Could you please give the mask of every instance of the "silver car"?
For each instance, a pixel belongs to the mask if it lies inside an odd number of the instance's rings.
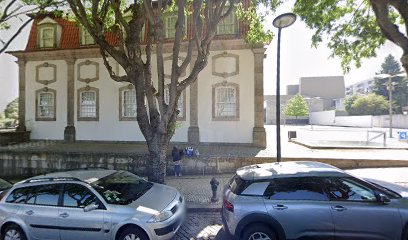
[[[408,240],[408,198],[404,198],[398,193],[377,183],[372,183],[352,176],[341,170],[330,165],[316,162],[285,162],[279,163],[252,165],[237,170],[236,174],[226,185],[224,191],[222,216],[225,230],[237,239],[248,240],[320,239],[353,240]],[[406,193],[406,189],[399,188]]]
[[[149,182],[127,171],[105,170],[78,170],[44,175],[32,178],[16,184],[10,189],[0,194],[0,226],[2,239],[7,240],[92,240],[141,240],[170,239],[180,227],[185,216],[185,203],[183,198],[177,190],[168,186]]]

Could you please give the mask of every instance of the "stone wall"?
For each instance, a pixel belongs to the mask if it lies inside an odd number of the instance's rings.
[[[148,157],[144,155],[97,153],[60,153],[58,152],[0,151],[0,177],[8,179],[20,179],[49,172],[60,171],[83,168],[102,168],[128,170],[142,176],[147,176],[147,171]],[[226,156],[210,157],[200,156],[200,158],[191,158],[185,157],[183,160],[183,175],[189,175],[194,174],[198,175],[205,174],[234,173],[237,168],[248,165],[262,163],[275,162],[275,158],[271,157],[246,157]],[[332,159],[284,158],[283,161],[318,161],[328,163],[344,169],[351,168],[378,167],[408,167],[408,161],[386,160],[352,160]],[[173,175],[173,167],[170,156],[167,166],[167,175]]]

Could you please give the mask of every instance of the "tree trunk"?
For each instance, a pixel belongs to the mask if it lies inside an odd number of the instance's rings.
[[[153,182],[160,183],[165,183],[166,169],[166,160],[168,145],[168,141],[163,140],[167,137],[163,136],[161,137],[159,133],[155,133],[151,139],[147,141],[147,144],[149,152],[148,173],[148,180]]]

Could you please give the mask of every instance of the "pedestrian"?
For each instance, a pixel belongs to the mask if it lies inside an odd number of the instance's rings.
[[[172,155],[174,167],[174,172],[175,176],[181,176],[181,163],[183,152],[183,150],[176,149],[178,148],[174,146],[172,151]]]

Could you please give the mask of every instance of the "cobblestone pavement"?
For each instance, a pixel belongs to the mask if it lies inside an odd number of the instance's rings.
[[[205,240],[209,239],[216,240],[228,240],[227,236],[222,227],[222,223],[221,216],[220,212],[197,212],[195,213],[190,213],[187,215],[187,219],[183,226],[179,230],[176,235],[172,240]]]

